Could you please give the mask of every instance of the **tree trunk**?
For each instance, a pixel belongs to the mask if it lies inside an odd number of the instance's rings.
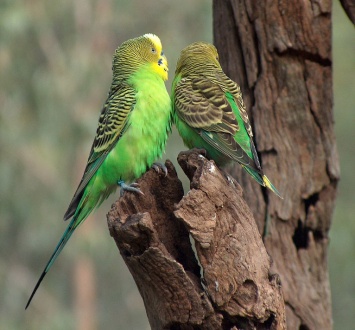
[[[242,197],[242,189],[233,179],[224,176],[214,164],[196,152],[196,151],[180,153],[178,160],[191,182],[191,190],[184,198],[182,186],[171,163],[167,160],[168,176],[159,175],[153,170],[148,171],[138,182],[144,195],[127,193],[114,204],[108,216],[108,222],[111,235],[115,240],[120,252],[132,275],[143,298],[150,324],[152,329],[285,329],[285,307],[278,275],[270,272],[271,260],[267,253],[252,214]]]
[[[226,1],[214,0],[214,39],[219,52],[222,66],[227,74],[241,86],[254,130],[255,140],[264,171],[283,195],[283,200],[262,189],[236,167],[229,170],[242,185],[245,199],[252,211],[260,231],[264,234],[264,241],[267,251],[274,262],[272,269],[280,275],[286,307],[286,317],[288,329],[332,329],[330,292],[327,265],[328,234],[334,207],[339,171],[338,157],[335,142],[332,103],[331,18],[331,1],[274,1],[232,0]]]

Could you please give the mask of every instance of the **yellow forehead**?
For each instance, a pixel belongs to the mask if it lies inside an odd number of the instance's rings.
[[[144,37],[148,38],[154,45],[157,49],[161,51],[162,47],[161,41],[160,41],[159,37],[153,34],[149,33],[147,34],[145,34]]]

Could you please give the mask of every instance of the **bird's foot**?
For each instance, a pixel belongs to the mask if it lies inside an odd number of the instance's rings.
[[[156,162],[154,162],[152,166],[152,167],[159,175],[160,171],[163,171],[165,175],[165,178],[168,174],[168,170],[166,166],[162,163]]]
[[[199,148],[196,148],[192,149],[193,151],[198,153],[204,157],[206,158],[207,156],[207,151],[205,149]]]
[[[140,195],[144,195],[144,193],[139,189],[139,185],[137,183],[133,183],[129,185],[125,184],[124,181],[121,180],[117,182],[120,187],[120,196],[122,197],[125,191],[127,191],[142,194]]]

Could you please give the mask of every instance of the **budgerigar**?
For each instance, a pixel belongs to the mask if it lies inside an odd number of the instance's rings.
[[[174,122],[185,144],[190,148],[196,147],[205,149],[208,157],[214,160],[218,166],[223,166],[232,161],[238,162],[259,184],[268,188],[281,198],[280,194],[264,174],[260,165],[254,144],[252,131],[239,86],[224,73],[220,65],[217,50],[213,45],[202,42],[196,42],[183,49],[179,58],[172,87],[172,102]]]
[[[102,109],[96,134],[82,179],[64,216],[65,220],[72,218],[68,226],[43,271],[30,297],[26,307],[28,307],[38,287],[71,236],[75,230],[88,216],[99,205],[120,186],[121,190],[140,192],[136,184],[128,185],[124,182],[130,183],[139,177],[162,155],[171,126],[171,105],[164,81],[168,79],[168,67],[167,60],[163,52],[160,39],[155,34],[145,34],[143,36],[125,41],[115,52],[113,59],[113,79],[107,99]]]

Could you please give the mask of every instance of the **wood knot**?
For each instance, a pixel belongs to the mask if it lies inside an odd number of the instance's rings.
[[[246,308],[253,306],[257,301],[258,297],[258,290],[257,286],[254,281],[248,279],[243,282],[243,283],[238,289],[234,296],[234,298],[239,304],[245,308]]]

